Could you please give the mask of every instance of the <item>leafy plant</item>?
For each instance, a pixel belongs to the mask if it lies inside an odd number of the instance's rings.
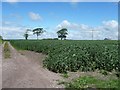
[[[10,51],[9,47],[8,42],[5,42],[4,47],[4,58],[7,58],[5,59],[10,58]]]
[[[66,83],[66,88],[72,88],[78,90],[85,90],[83,89],[87,90],[84,88],[96,88],[96,90],[103,90],[107,88],[109,88],[109,90],[117,90],[118,86],[118,80],[100,80],[94,77],[88,76],[83,76],[85,77],[80,77],[67,84]],[[94,89],[89,89],[92,90]]]
[[[11,41],[10,41],[13,46],[20,49],[34,51],[40,53],[44,53],[48,55],[48,57],[44,60],[43,65],[44,63],[44,67],[46,67],[50,70],[57,73],[66,73],[69,71],[76,72],[77,70],[82,71],[93,71],[97,69],[99,70],[103,70],[107,72],[110,72],[114,70],[117,71],[119,71],[119,67],[118,50],[118,42],[116,41],[95,41],[83,41],[75,40],[77,41],[67,40],[63,41],[55,40],[39,40],[41,41],[34,40],[30,40],[26,41],[22,40],[21,41],[13,40]]]

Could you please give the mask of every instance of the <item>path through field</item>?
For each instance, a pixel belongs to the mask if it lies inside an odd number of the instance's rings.
[[[23,53],[22,54],[15,49],[10,45],[10,42],[9,44],[11,53],[11,58],[9,59],[3,59],[3,64],[2,71],[3,69],[2,73],[3,77],[2,82],[2,87],[5,88],[60,88],[64,86],[57,85],[58,81],[56,81],[62,79],[59,74],[54,73],[49,71],[48,70],[43,68],[40,63],[42,63],[35,59],[38,59],[39,59],[41,62],[44,57],[45,57],[44,55],[36,53],[33,52],[33,53],[28,51],[28,53],[27,54]],[[39,58],[36,58],[35,54],[36,55],[37,54],[37,56],[39,56]]]

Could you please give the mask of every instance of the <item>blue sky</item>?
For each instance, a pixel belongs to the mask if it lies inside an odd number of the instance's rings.
[[[69,32],[68,37],[68,39],[91,39],[91,34],[90,30],[93,29],[94,29],[97,31],[99,31],[94,34],[94,39],[102,39],[106,38],[117,39],[117,34],[118,14],[118,4],[114,2],[81,2],[77,3],[69,2],[25,2],[17,2],[13,3],[3,2],[2,5],[2,16],[3,34],[2,34],[4,38],[9,39],[15,39],[24,38],[23,35],[27,27],[28,28],[33,29],[37,27],[42,27],[46,29],[46,33],[44,33],[40,38],[57,38],[56,31],[64,27],[67,28]],[[36,38],[35,35],[34,37],[30,31],[31,36],[28,38]],[[9,28],[12,28],[9,30],[5,30]],[[14,35],[9,35],[12,33],[14,33]]]

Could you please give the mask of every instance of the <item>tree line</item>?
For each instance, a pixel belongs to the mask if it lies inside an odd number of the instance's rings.
[[[37,37],[37,41],[38,39],[38,37],[45,32],[47,32],[42,28],[38,28],[31,30],[29,29],[28,28],[24,34],[25,39],[28,40],[29,35],[29,31],[32,31],[34,36],[35,34]],[[58,38],[62,39],[60,40],[65,40],[68,34],[68,30],[65,28],[64,28],[60,29],[60,30],[56,32],[58,36]]]

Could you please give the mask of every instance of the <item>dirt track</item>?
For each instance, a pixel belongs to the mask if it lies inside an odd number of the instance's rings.
[[[2,87],[5,88],[60,88],[64,87],[56,84],[59,82],[55,80],[59,80],[62,79],[59,74],[54,73],[49,71],[48,70],[43,68],[42,65],[43,64],[40,64],[45,57],[45,55],[40,54],[32,52],[25,52],[21,53],[19,52],[15,49],[9,44],[11,53],[11,58],[9,59],[3,59],[2,75],[3,75],[2,83]],[[40,60],[37,60],[38,59]]]

